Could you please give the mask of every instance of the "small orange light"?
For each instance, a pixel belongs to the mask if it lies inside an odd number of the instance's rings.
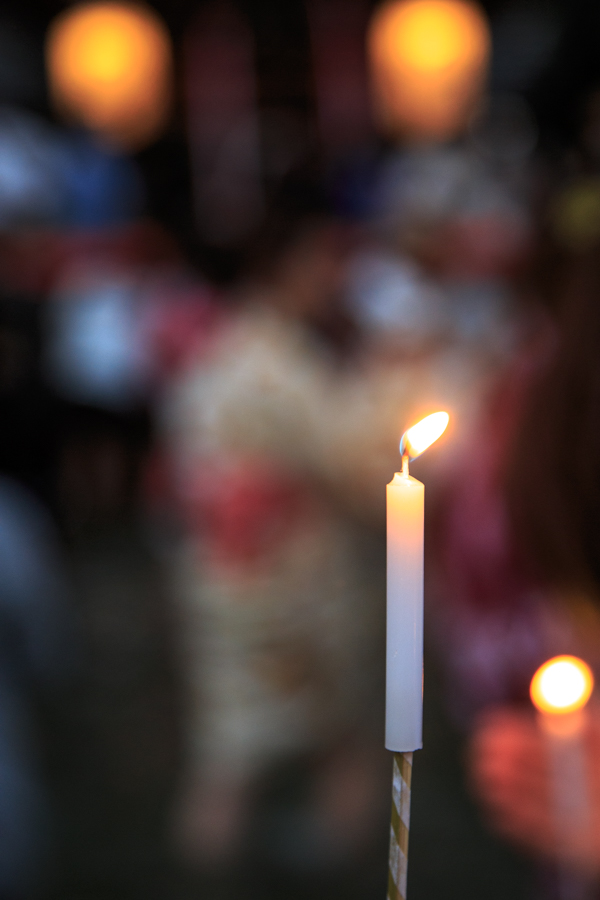
[[[582,709],[590,698],[594,685],[593,675],[588,665],[576,656],[562,655],[550,659],[539,668],[534,675],[530,687],[530,694],[532,702],[540,712],[549,715],[562,715]]]
[[[422,453],[442,435],[446,429],[449,422],[449,415],[445,412],[436,412],[426,417],[407,430],[402,437],[400,444],[400,452],[402,456],[407,455],[413,460]]]

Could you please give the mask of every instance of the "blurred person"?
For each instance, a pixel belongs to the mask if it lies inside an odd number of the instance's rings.
[[[536,127],[527,105],[513,97],[486,98],[465,135],[453,143],[397,146],[384,158],[371,185],[368,218],[372,241],[353,258],[348,284],[349,304],[371,346],[387,344],[398,362],[421,359],[424,371],[435,371],[443,356],[460,369],[460,357],[479,358],[476,368],[483,378],[510,360],[518,343],[522,317],[514,288],[529,260],[532,241],[531,205],[533,178],[532,154],[536,143]]]
[[[378,693],[382,655],[382,566],[373,537],[345,505],[352,487],[336,472],[327,437],[335,419],[335,384],[341,368],[317,323],[330,308],[341,286],[347,240],[344,228],[317,209],[277,216],[262,237],[254,271],[209,344],[177,379],[165,402],[167,437],[186,527],[173,566],[181,608],[184,661],[189,697],[187,734],[188,756],[176,818],[177,837],[188,858],[215,864],[237,859],[262,779],[284,762],[308,758],[313,773],[305,823],[281,827],[273,843],[288,862],[325,866],[346,860],[369,844],[371,827],[379,812],[379,733],[372,739],[379,720]]]
[[[58,820],[46,782],[46,764],[43,722],[47,721],[48,709],[56,702],[57,690],[73,670],[76,654],[73,623],[66,596],[66,586],[53,527],[41,505],[15,482],[2,476],[0,483],[0,832],[0,895],[8,900],[41,896],[48,888],[56,865]]]
[[[261,239],[252,275],[209,339],[189,360],[163,399],[166,436],[184,525],[171,565],[181,609],[183,664],[188,686],[188,759],[176,813],[177,838],[190,859],[221,864],[237,860],[266,778],[279,767],[302,759],[311,769],[306,803],[279,823],[269,851],[290,866],[354,866],[379,834],[386,840],[389,775],[382,739],[384,571],[384,486],[398,466],[398,438],[409,422],[440,406],[471,415],[495,359],[487,347],[453,349],[446,334],[442,339],[433,291],[432,308],[412,317],[404,309],[418,306],[421,281],[410,278],[392,315],[376,306],[361,320],[362,338],[339,354],[349,335],[335,320],[336,297],[354,281],[361,252],[349,266],[347,228],[317,210],[276,217]],[[371,307],[370,285],[382,272],[376,259],[352,305]]]
[[[35,441],[22,450],[23,460],[35,460],[38,471],[25,473],[37,483],[50,474],[53,485],[44,485],[52,503],[71,504],[73,493],[80,493],[78,507],[86,506],[92,489],[85,498],[86,465],[79,460],[72,433],[95,419],[96,436],[105,447],[87,453],[88,461],[96,458],[96,480],[102,483],[107,498],[123,492],[118,475],[129,466],[128,453],[119,444],[123,432],[140,431],[140,421],[132,422],[143,403],[140,349],[133,323],[140,278],[139,269],[159,266],[176,258],[172,243],[157,225],[139,219],[144,197],[140,174],[134,161],[106,147],[86,130],[62,129],[19,107],[2,105],[0,109],[0,289],[3,321],[9,312],[19,321],[27,314],[31,323],[25,368],[33,369],[35,385],[27,384],[7,405],[16,425],[11,443],[23,443],[26,419],[30,435],[44,430],[49,443],[42,458],[35,457]],[[14,322],[3,333],[4,343],[13,342]],[[65,471],[56,476],[58,444],[65,457],[57,462]],[[109,426],[98,422],[108,406]],[[5,356],[14,367],[17,347]],[[138,435],[125,434],[125,441],[138,442]],[[23,462],[17,460],[15,472],[22,474]],[[65,518],[73,518],[68,508]]]
[[[596,255],[590,252],[577,256],[567,277],[558,275],[554,264],[545,273],[546,288],[559,304],[556,327],[549,326],[542,353],[529,354],[527,371],[521,371],[517,393],[513,379],[512,404],[506,404],[504,420],[497,419],[495,450],[470,476],[474,482],[462,506],[463,532],[446,545],[456,553],[449,583],[462,591],[462,620],[443,638],[453,646],[454,655],[471,641],[472,648],[454,669],[454,691],[468,701],[470,721],[475,723],[469,760],[473,784],[494,825],[504,835],[546,860],[563,862],[595,874],[600,874],[600,806],[597,744],[600,721],[596,707],[590,706],[590,727],[583,738],[590,777],[589,790],[593,824],[588,844],[572,842],[568,834],[556,832],[550,801],[550,775],[540,734],[526,697],[532,673],[547,657],[566,652],[582,656],[598,672],[600,664],[600,615],[598,611],[599,550],[598,429],[598,393],[597,352],[600,330],[598,299],[600,273]],[[474,544],[467,534],[469,521],[477,526],[480,537]],[[465,628],[469,619],[478,621],[479,636]],[[476,712],[491,708],[477,724]],[[467,677],[476,688],[464,692]],[[450,615],[456,618],[456,602]]]
[[[135,164],[126,157],[107,149],[85,131],[64,130],[50,124],[41,117],[17,107],[0,104],[0,231],[5,238],[7,232],[46,228],[98,228],[124,223],[140,212],[143,199],[141,179]]]

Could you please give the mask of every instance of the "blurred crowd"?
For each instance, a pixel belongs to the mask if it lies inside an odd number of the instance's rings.
[[[383,898],[386,890],[391,761],[383,746],[385,599],[385,485],[399,467],[398,440],[422,416],[442,408],[451,414],[448,435],[413,467],[427,486],[426,569],[425,749],[415,757],[409,898],[588,900],[600,893],[600,831],[585,852],[556,837],[548,807],[543,752],[527,700],[531,675],[548,656],[576,652],[600,674],[600,385],[597,358],[600,336],[600,95],[592,79],[580,88],[577,126],[549,139],[536,92],[571,38],[561,4],[499,3],[491,15],[466,0],[392,0],[377,7],[357,0],[314,0],[277,12],[270,3],[190,2],[168,9],[100,1],[43,9],[29,29],[16,5],[0,18],[0,897],[7,900],[137,898]],[[558,864],[575,872],[571,893],[559,894]],[[593,717],[588,743],[593,759],[600,727]]]

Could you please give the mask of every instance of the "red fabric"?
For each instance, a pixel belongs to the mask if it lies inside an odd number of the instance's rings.
[[[502,607],[518,601],[519,596],[532,588],[527,569],[526,553],[515,546],[505,496],[506,467],[512,464],[513,446],[526,406],[531,384],[544,366],[552,350],[553,336],[547,335],[522,353],[498,381],[477,428],[471,434],[468,446],[461,455],[460,466],[449,477],[437,534],[439,558],[448,598],[462,605]]]
[[[430,548],[434,551],[437,613],[432,622],[447,670],[447,701],[450,712],[461,725],[468,724],[476,713],[490,704],[526,699],[529,681],[536,668],[549,655],[543,616],[546,607],[545,586],[534,577],[529,567],[526,548],[516,546],[506,501],[505,480],[508,466],[513,464],[512,456],[515,439],[527,409],[527,401],[532,383],[543,369],[554,341],[550,337],[525,351],[500,379],[456,469],[448,475],[445,495],[441,500]]]
[[[210,562],[215,564],[244,566],[268,562],[276,551],[302,523],[307,509],[307,489],[304,481],[292,477],[266,462],[248,461],[227,469],[207,466],[199,473],[184,502],[189,526],[198,537]]]
[[[146,308],[144,325],[155,370],[155,377],[159,380],[171,377],[187,365],[190,359],[204,356],[208,352],[227,317],[215,291],[201,284],[179,288],[167,285],[150,298]]]
[[[493,215],[475,215],[455,218],[441,226],[434,236],[426,253],[427,262],[439,275],[452,279],[494,279],[514,276],[522,266],[531,248],[531,233],[525,221]]]

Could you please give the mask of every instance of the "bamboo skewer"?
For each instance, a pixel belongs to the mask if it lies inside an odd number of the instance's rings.
[[[413,753],[393,753],[393,775],[389,862],[387,900],[406,900],[406,895],[410,814],[411,788]]]

